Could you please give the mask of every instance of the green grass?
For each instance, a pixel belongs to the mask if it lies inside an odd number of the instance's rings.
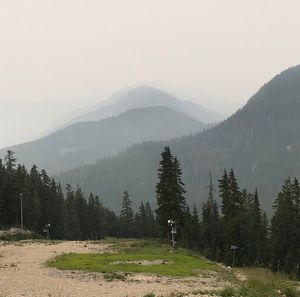
[[[60,269],[79,270],[91,272],[113,273],[114,272],[137,273],[146,273],[164,276],[179,276],[183,277],[199,275],[202,271],[212,270],[217,271],[222,268],[200,256],[183,249],[172,250],[169,246],[159,244],[161,243],[145,240],[124,240],[112,243],[115,253],[95,254],[66,254],[55,258],[48,262],[48,266]],[[130,261],[154,261],[159,260],[164,262],[160,264],[143,265],[139,263],[133,263]]]
[[[296,290],[296,288],[291,285],[280,283],[277,284],[264,282],[263,280],[254,279],[250,279],[246,281],[239,287],[226,287],[217,294],[222,297],[241,297],[239,296],[246,297],[300,297],[300,292]]]
[[[247,280],[242,282],[236,282],[220,291],[219,294],[222,297],[285,297],[300,297],[300,292],[297,288],[299,283],[289,280],[288,276],[284,274],[280,273],[272,273],[270,270],[262,268],[242,268],[235,271],[240,272],[246,276]]]

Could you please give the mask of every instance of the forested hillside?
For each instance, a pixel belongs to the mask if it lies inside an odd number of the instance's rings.
[[[299,162],[300,156],[300,141],[298,128],[300,124],[300,66],[296,66],[285,71],[278,75],[260,89],[248,102],[245,106],[219,125],[196,135],[173,140],[168,143],[182,164],[183,172],[183,180],[186,184],[187,200],[199,206],[204,201],[209,179],[209,174],[211,170],[214,181],[220,176],[225,168],[235,168],[235,172],[240,176],[240,187],[251,189],[258,187],[263,205],[270,214],[272,203],[283,179],[287,176],[300,176],[300,170]],[[134,146],[113,158],[100,160],[94,165],[81,167],[62,174],[58,178],[62,183],[78,184],[84,189],[88,189],[102,196],[105,202],[109,207],[118,208],[116,203],[118,194],[125,186],[132,194],[133,201],[137,204],[143,199],[154,202],[154,185],[156,180],[155,169],[159,161],[159,153],[167,142],[151,142]]]
[[[191,134],[201,131],[209,125],[202,123],[183,114],[162,106],[150,107],[130,110],[118,116],[111,117],[103,120],[91,122],[85,122],[74,124],[45,137],[35,141],[11,147],[9,149],[15,152],[20,163],[30,166],[34,163],[40,168],[46,169],[49,174],[59,173],[63,170],[69,170],[81,165],[90,164],[94,163],[99,159],[105,157],[109,157],[123,150],[134,143],[153,140],[168,140],[173,138]],[[1,149],[0,155],[4,156],[7,149]]]

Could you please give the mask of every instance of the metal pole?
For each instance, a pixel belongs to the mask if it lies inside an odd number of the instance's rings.
[[[172,245],[174,249],[174,233],[171,233],[171,239],[172,237],[171,241],[172,239]]]
[[[20,193],[20,201],[21,215],[21,229],[23,229],[23,193]]]
[[[234,267],[235,253],[235,249],[233,249],[233,260],[232,267]]]

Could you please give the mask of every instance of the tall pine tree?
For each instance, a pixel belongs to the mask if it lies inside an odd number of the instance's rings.
[[[170,219],[176,222],[176,223],[180,233],[180,231],[184,225],[185,218],[186,204],[186,200],[184,196],[185,191],[184,184],[181,179],[182,172],[180,166],[179,162],[176,157],[173,156],[169,147],[167,145],[161,155],[161,160],[159,164],[158,172],[158,176],[159,180],[156,186],[156,197],[158,206],[156,210],[157,218],[162,230],[162,236],[168,234],[168,227],[167,223]]]
[[[129,193],[126,191],[123,192],[122,203],[122,207],[120,215],[120,220],[122,231],[122,236],[126,237],[130,237],[133,235],[134,225],[134,213],[132,209],[132,203],[130,199]]]

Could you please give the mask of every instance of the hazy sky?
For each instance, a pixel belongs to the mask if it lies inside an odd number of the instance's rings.
[[[0,147],[29,140],[43,131],[59,116],[71,110],[101,101],[114,92],[123,87],[139,83],[148,83],[159,86],[172,93],[186,95],[186,99],[193,99],[205,107],[227,113],[233,112],[244,104],[259,87],[283,69],[300,63],[300,1],[229,0],[118,0],[0,0]]]

